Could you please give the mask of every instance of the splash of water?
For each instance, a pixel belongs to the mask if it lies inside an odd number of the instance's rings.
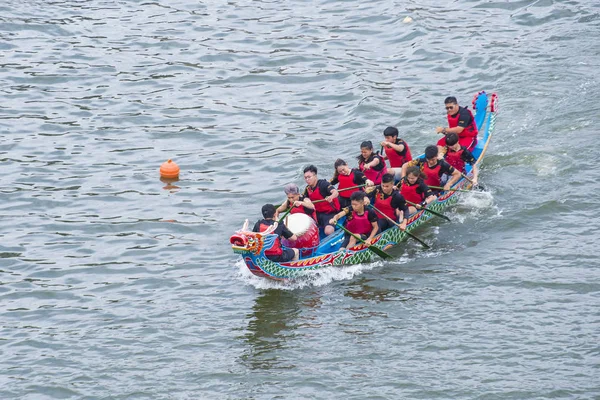
[[[235,264],[237,271],[236,277],[244,283],[252,286],[258,289],[269,289],[292,290],[301,289],[307,287],[317,287],[326,285],[334,281],[352,279],[353,277],[383,265],[383,261],[378,261],[370,263],[345,266],[339,266],[320,269],[298,280],[282,281],[278,281],[257,277],[250,272],[244,262],[240,259]]]

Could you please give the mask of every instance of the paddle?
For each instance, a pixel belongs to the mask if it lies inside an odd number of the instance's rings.
[[[430,213],[437,216],[447,220],[447,221],[451,221],[448,217],[442,214],[429,209],[425,207],[421,206],[421,209]],[[409,204],[415,206],[416,209],[418,204],[407,200],[405,200],[405,201]]]
[[[475,185],[472,179],[470,178],[465,174],[461,172],[461,176],[471,183],[472,185],[471,190],[473,190],[476,188],[481,189],[479,190],[485,191],[486,189],[480,184],[479,183]]]
[[[479,192],[471,190],[457,189],[451,188],[447,190],[450,191],[457,191],[461,192],[478,193],[482,193],[484,192]],[[444,188],[443,187],[435,186],[429,186],[429,188],[436,189],[444,190]]]
[[[378,248],[373,245],[367,245],[365,241],[361,238],[348,230],[344,227],[338,223],[336,223],[336,226],[347,233],[353,237],[358,241],[366,245],[369,250],[370,250],[379,256],[385,259],[388,259],[393,257],[384,251]]]
[[[294,207],[290,207],[279,219],[277,222],[280,223],[284,220],[286,216],[290,213],[293,208]]]
[[[402,231],[404,232],[410,237],[414,239],[420,243],[424,248],[428,249],[431,247],[428,245],[422,240],[415,235],[406,230]],[[395,225],[400,228],[400,224],[379,210],[373,205],[368,205],[380,214],[384,216],[384,217]]]

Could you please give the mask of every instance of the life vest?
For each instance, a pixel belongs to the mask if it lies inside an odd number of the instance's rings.
[[[326,200],[315,204],[315,211],[322,213],[336,213],[340,211],[339,199],[335,198],[332,203],[327,202]],[[322,180],[318,180],[315,189],[309,186],[307,188],[308,196],[313,203],[317,200],[324,200],[326,196],[323,195],[319,189],[319,185]]]
[[[290,212],[290,214],[301,213],[303,213],[310,216],[311,217],[316,220],[316,214],[315,210],[311,210],[302,205],[298,206],[293,206]],[[299,202],[303,200],[303,196],[300,196]],[[288,201],[288,207],[289,205],[289,199]]]
[[[364,214],[359,216],[355,211],[352,211],[351,219],[349,219],[345,227],[351,232],[358,235],[363,234],[368,235],[372,230],[372,225],[368,218],[368,212],[365,210]]]
[[[422,171],[428,176],[425,180],[425,184],[429,186],[441,186],[440,173],[441,166],[439,160],[434,167],[430,167],[426,160],[421,167]]]
[[[373,154],[367,161],[361,159],[359,163],[359,168],[364,174],[366,178],[372,181],[376,185],[381,183],[382,176],[387,173],[387,167],[385,161],[381,156],[377,154]],[[373,167],[367,170],[364,169],[365,164],[370,162],[374,160],[375,158],[379,158],[379,164],[374,168],[378,168],[376,171]]]
[[[338,186],[338,190],[348,188],[354,186],[356,186],[354,182],[354,169],[352,169],[349,175],[338,174],[337,178],[339,182]],[[360,188],[356,188],[349,190],[339,192],[339,196],[346,198],[350,198],[351,194],[355,192],[360,190]]]
[[[471,122],[469,126],[465,127],[461,133],[459,134],[459,138],[472,138],[477,136],[478,132],[474,117],[472,113],[468,108],[464,108],[469,113],[471,118]],[[459,107],[459,111],[454,116],[448,115],[447,116],[449,128],[453,128],[458,126],[460,115],[460,110],[463,109],[462,107]]]
[[[375,201],[374,206],[382,213],[375,211],[379,218],[385,218],[384,214],[393,220],[397,218],[395,210],[392,206],[391,203],[395,190],[387,198],[383,198],[386,196],[383,192],[378,189],[375,197]]]
[[[454,151],[449,148],[447,150],[445,157],[446,162],[461,172],[465,172],[465,163],[462,158],[463,153],[466,148],[462,145],[459,151]]]
[[[412,156],[408,144],[404,141],[402,139],[398,139],[395,144],[404,146],[404,151],[400,154],[392,148],[384,147],[384,150],[387,157],[392,168],[396,167],[400,167],[406,162],[412,160]]]
[[[264,254],[267,256],[278,256],[282,254],[283,252],[281,245],[281,241],[279,237],[279,235],[275,240],[275,241],[273,245],[270,250],[265,250]],[[260,225],[260,232],[263,232],[267,230],[271,225],[261,222]]]
[[[401,188],[400,192],[407,202],[408,201],[415,203],[421,203],[424,199],[424,194],[417,193],[417,187],[418,189],[421,177],[412,186],[405,177],[401,182]]]

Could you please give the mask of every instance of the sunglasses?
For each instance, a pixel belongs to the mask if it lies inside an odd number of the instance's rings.
[[[450,110],[454,108],[454,105],[450,105],[452,106],[446,106],[445,108],[446,110]]]

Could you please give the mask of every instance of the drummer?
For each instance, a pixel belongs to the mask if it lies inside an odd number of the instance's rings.
[[[303,213],[311,217],[316,220],[316,216],[315,207],[310,198],[300,195],[298,185],[291,183],[284,187],[284,191],[287,197],[287,199],[277,208],[275,218],[278,218],[279,213],[286,212],[291,206],[292,208],[289,214]]]
[[[276,262],[298,261],[299,253],[298,249],[292,248],[283,248],[281,244],[281,236],[294,242],[298,237],[283,224],[278,224],[274,219],[276,209],[274,205],[270,204],[265,204],[262,208],[262,214],[264,219],[257,221],[253,228],[253,232],[264,232],[273,225],[277,225],[273,233],[277,235],[277,237],[270,249],[265,250],[264,254],[269,259]]]

